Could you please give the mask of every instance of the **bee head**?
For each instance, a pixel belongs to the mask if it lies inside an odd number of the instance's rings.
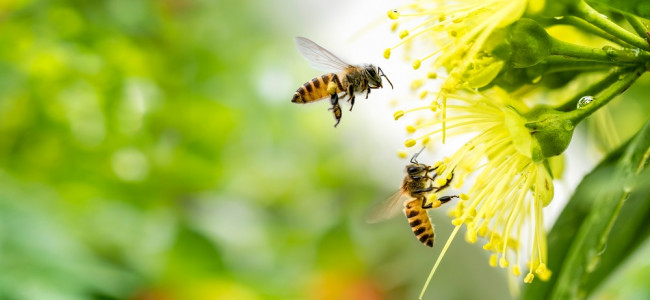
[[[413,176],[418,175],[427,170],[426,165],[417,163],[415,164],[411,164],[406,167],[406,171],[409,176]]]
[[[379,67],[375,67],[374,65],[367,65],[365,68],[365,72],[369,81],[370,84],[376,87],[383,87],[381,77],[385,77],[393,89],[393,85],[387,77]]]

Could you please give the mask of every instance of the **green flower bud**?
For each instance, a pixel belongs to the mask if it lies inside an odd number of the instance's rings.
[[[528,121],[526,125],[532,136],[532,159],[535,161],[542,161],[543,159],[558,155],[564,152],[570,143],[575,126],[572,121],[563,116],[565,113],[546,107],[540,106],[535,108],[525,116]]]
[[[511,25],[508,39],[512,49],[512,54],[510,58],[512,63],[515,68],[525,68],[537,64],[551,54],[551,48],[552,44],[550,38],[545,29],[532,19],[523,18]]]

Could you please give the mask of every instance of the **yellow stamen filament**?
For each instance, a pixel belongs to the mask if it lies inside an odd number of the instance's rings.
[[[419,296],[419,299],[421,300],[433,276],[441,261],[448,249],[455,236],[458,232],[460,228],[460,226],[456,226],[452,232],[436,261],[429,275]]]

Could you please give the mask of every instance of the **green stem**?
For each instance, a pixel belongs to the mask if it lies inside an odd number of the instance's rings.
[[[648,36],[648,29],[644,23],[635,16],[627,13],[624,13],[624,15],[629,24],[630,24],[640,37],[641,37],[647,40]]]
[[[553,73],[571,71],[593,71],[608,70],[619,65],[615,62],[611,61],[599,61],[581,60],[575,59],[559,56],[550,56],[545,59],[543,63],[546,65],[545,74],[549,74]]]
[[[551,44],[550,55],[557,55],[595,61],[608,62],[644,63],[650,62],[650,52],[644,51],[637,49],[616,49],[610,46],[606,46],[602,49],[596,48],[592,48],[566,42],[557,39],[552,37],[549,37]]]
[[[630,32],[611,21],[583,1],[578,1],[573,7],[573,11],[577,16],[609,33],[634,46],[646,50],[650,50],[650,46],[646,40]]]
[[[576,96],[573,96],[565,101],[564,103],[555,109],[559,111],[570,111],[576,108],[577,102],[580,97],[585,96],[592,96],[597,94],[601,92],[610,86],[615,82],[618,81],[620,76],[630,72],[630,69],[626,69],[616,68],[600,81],[579,92]]]
[[[566,113],[563,117],[571,121],[574,126],[581,122],[585,118],[593,113],[605,105],[614,98],[623,92],[643,74],[644,69],[640,68],[636,68],[624,75],[611,85],[604,90],[599,95],[595,96],[593,101],[589,104],[585,106]]]
[[[551,55],[561,55],[567,57],[571,57],[599,61],[612,61],[605,51],[601,49],[582,46],[566,42],[550,37],[551,43]]]
[[[606,40],[611,41],[619,45],[624,46],[629,46],[629,44],[612,35],[608,33],[588,22],[583,19],[573,16],[566,16],[564,17],[552,18],[551,24],[558,24],[569,25],[575,27],[584,31],[600,37]]]

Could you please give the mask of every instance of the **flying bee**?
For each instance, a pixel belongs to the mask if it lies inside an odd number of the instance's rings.
[[[434,237],[434,230],[428,215],[427,209],[436,208],[448,202],[454,198],[460,198],[456,195],[439,197],[438,199],[439,203],[431,201],[426,197],[430,194],[438,192],[443,190],[449,186],[453,177],[446,181],[444,185],[435,187],[433,184],[435,179],[438,175],[436,172],[438,166],[434,167],[417,162],[417,156],[423,151],[421,150],[411,158],[410,163],[405,169],[407,174],[403,180],[401,188],[398,192],[389,198],[372,213],[369,222],[375,222],[380,221],[389,217],[396,211],[397,204],[402,202],[404,206],[404,212],[413,232],[421,243],[429,247],[433,247]]]
[[[295,40],[298,50],[305,59],[309,61],[311,66],[315,68],[329,73],[315,78],[305,83],[295,92],[291,101],[294,103],[310,103],[330,97],[332,107],[328,110],[332,110],[336,121],[334,128],[339,124],[342,114],[342,112],[338,102],[340,98],[350,97],[346,100],[351,103],[350,112],[355,104],[355,94],[360,94],[366,92],[366,100],[372,89],[383,88],[381,77],[385,77],[393,89],[392,84],[381,68],[368,64],[357,66],[346,63],[331,52],[312,41],[303,37],[296,37]]]

